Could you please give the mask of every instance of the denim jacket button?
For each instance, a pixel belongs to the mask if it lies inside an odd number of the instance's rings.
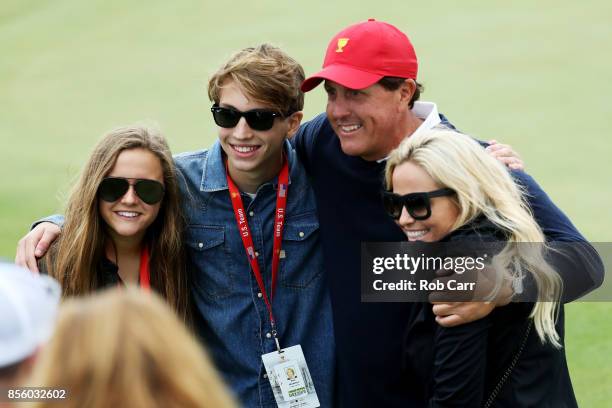
[[[264,373],[263,376],[264,379],[268,379],[266,378],[268,377],[266,373]]]
[[[304,235],[305,235],[303,231],[300,231],[298,235],[300,236],[298,237],[304,237]]]
[[[250,217],[253,217],[254,216],[254,212],[252,211],[250,211],[249,214]]]
[[[256,251],[255,254],[256,257],[259,257],[259,252]]]
[[[270,332],[268,332],[267,334],[266,332],[266,337],[269,338],[273,337],[272,336]]]
[[[203,248],[204,244],[201,242],[199,242],[198,245],[199,248]]]
[[[260,292],[256,295],[260,298],[264,297],[262,296],[264,295]]]

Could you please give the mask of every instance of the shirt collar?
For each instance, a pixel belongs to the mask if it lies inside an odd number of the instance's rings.
[[[425,102],[415,101],[412,111],[419,119],[423,119],[421,125],[409,136],[413,136],[426,131],[430,130],[441,123],[441,121],[437,107],[436,103],[430,102]]]
[[[411,110],[414,115],[418,118],[424,120],[421,124],[412,134],[406,136],[413,136],[426,131],[430,130],[436,126],[441,123],[439,113],[436,104],[432,102],[416,101],[413,106]],[[377,160],[378,163],[385,162],[389,156],[384,157],[384,158]]]
[[[226,190],[228,189],[225,165],[223,155],[223,151],[218,139],[209,150],[204,160],[200,190],[206,192],[212,192]],[[284,145],[285,152],[289,163],[289,184],[291,184],[291,176],[294,170],[296,163],[296,154],[291,145],[289,140],[285,140]],[[275,186],[278,182],[276,177],[272,182]]]

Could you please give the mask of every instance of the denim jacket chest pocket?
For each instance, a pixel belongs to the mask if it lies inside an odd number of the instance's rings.
[[[190,260],[194,267],[194,274],[193,281],[199,291],[212,299],[217,299],[226,297],[230,295],[234,286],[234,272],[237,266],[233,258],[228,242],[226,242],[226,232],[224,226],[212,226],[190,225],[187,230],[187,247]]]
[[[323,270],[323,264],[322,253],[319,240],[319,223],[315,213],[310,213],[302,216],[294,217],[288,219],[283,229],[283,234],[282,249],[279,270],[280,283],[286,287],[296,289],[306,289],[318,281],[322,274]]]

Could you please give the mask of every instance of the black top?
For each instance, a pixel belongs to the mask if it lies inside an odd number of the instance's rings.
[[[119,270],[117,265],[104,256],[100,261],[97,270],[97,282],[96,289],[100,289],[120,285],[124,284],[118,272]],[[38,265],[40,273],[45,274],[49,274],[46,265],[44,258],[39,260]]]
[[[577,407],[570,378],[564,348],[557,349],[548,343],[542,344],[529,317],[534,303],[513,303],[497,309],[483,319],[457,327],[445,328],[437,324],[430,304],[416,303],[411,311],[412,315],[404,336],[403,362],[409,375],[408,381],[423,401],[428,401],[429,407],[548,407],[552,408]],[[443,239],[448,242],[463,240],[478,241],[505,240],[504,235],[489,221],[482,218]],[[562,305],[556,327],[563,346],[564,324],[564,313]]]
[[[380,199],[385,163],[371,162],[342,153],[338,139],[325,115],[321,114],[301,127],[292,140],[314,186],[319,216],[322,245],[333,310],[337,355],[338,399],[342,407],[424,407],[420,386],[414,382],[415,373],[403,364],[402,353],[406,346],[403,341],[407,325],[412,321],[418,307],[413,303],[360,303],[360,258],[361,242],[382,242],[405,241],[405,236],[385,212]],[[566,217],[550,200],[532,178],[522,172],[513,172],[513,176],[527,188],[530,205],[538,222],[549,240],[586,241]],[[574,290],[576,294],[582,294],[598,286],[603,279],[603,266],[587,243],[587,248],[571,254],[566,265],[567,274],[581,277],[573,283],[564,287]],[[584,266],[586,257],[595,257],[598,267],[591,276]],[[441,115],[444,124],[449,125],[445,118]],[[565,283],[567,275],[562,275]]]
[[[119,285],[123,285],[123,282],[119,274],[119,270],[117,265],[105,257],[103,257],[100,263],[99,269],[98,280],[98,289]]]

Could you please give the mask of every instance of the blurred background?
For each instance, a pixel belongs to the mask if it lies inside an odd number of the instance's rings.
[[[601,0],[568,1],[518,0],[505,5],[480,0],[421,2],[391,1],[358,4],[353,1],[225,1],[3,0],[0,4],[0,136],[2,147],[0,166],[0,258],[13,259],[17,240],[28,231],[31,221],[48,214],[60,212],[70,187],[93,146],[104,132],[116,126],[144,120],[157,122],[167,136],[174,153],[208,147],[215,139],[216,129],[210,114],[206,90],[207,77],[235,50],[267,41],[282,47],[302,63],[308,76],[320,67],[328,40],[344,26],[372,17],[391,22],[411,37],[420,60],[419,80],[426,87],[421,99],[437,102],[439,109],[461,130],[483,140],[493,138],[512,145],[525,160],[527,169],[591,242],[612,240],[612,191],[611,173],[612,78],[612,2]],[[612,303],[580,303],[568,305],[566,342],[571,374],[581,407],[608,407],[612,398],[612,326],[607,316],[612,312]],[[325,95],[320,87],[306,96],[306,120],[325,109]]]

